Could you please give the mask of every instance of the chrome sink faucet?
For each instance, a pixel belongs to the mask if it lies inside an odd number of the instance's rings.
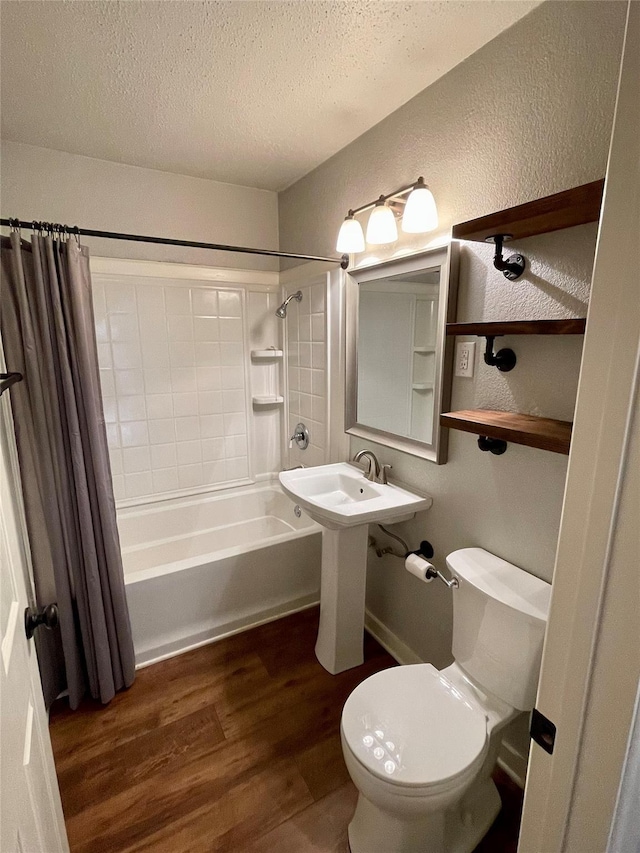
[[[387,485],[387,471],[393,466],[389,465],[383,465],[381,466],[374,452],[366,449],[362,449],[355,454],[353,462],[357,462],[366,457],[369,463],[368,471],[365,475],[366,479],[373,482]]]

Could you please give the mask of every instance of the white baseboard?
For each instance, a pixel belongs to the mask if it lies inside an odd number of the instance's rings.
[[[410,664],[423,663],[422,658],[418,655],[395,634],[367,609],[365,612],[365,628],[396,661],[400,664]]]
[[[525,786],[527,766],[528,762],[525,758],[514,750],[510,748],[509,744],[503,741],[497,760],[497,764],[512,780],[516,784],[523,790]]]
[[[136,653],[136,670],[141,669],[170,658],[218,641],[234,635],[282,618],[318,605],[319,601],[316,594],[286,602],[276,607],[256,613],[230,623],[214,627],[206,631],[195,635],[191,635],[151,649]]]

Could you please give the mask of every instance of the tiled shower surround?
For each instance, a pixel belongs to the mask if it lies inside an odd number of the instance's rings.
[[[310,466],[324,464],[328,457],[327,423],[326,322],[326,276],[322,276],[308,284],[300,286],[303,296],[301,302],[293,301],[289,304],[286,322],[288,365],[289,405],[289,436],[298,422],[303,422],[309,430],[310,442],[307,450],[301,451],[294,444],[289,453],[290,464]],[[298,288],[289,286],[286,293],[294,292]]]
[[[243,289],[182,280],[133,278],[123,281],[114,276],[100,275],[93,278],[94,304],[102,388],[116,500],[124,500],[213,488],[250,477],[247,432],[247,381],[243,316],[245,294]]]

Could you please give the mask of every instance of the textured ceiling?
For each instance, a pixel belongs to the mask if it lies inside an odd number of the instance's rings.
[[[280,2],[193,2],[189,0],[71,0],[3,0],[2,5],[2,137],[12,140],[124,163],[274,190],[283,189],[330,157],[531,10],[540,0],[445,2],[387,2],[380,0],[351,0]]]

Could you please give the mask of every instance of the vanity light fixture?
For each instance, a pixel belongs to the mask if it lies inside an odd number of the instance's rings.
[[[341,226],[336,245],[336,251],[347,254],[363,252],[365,248],[365,238],[360,222],[354,218],[353,210],[349,210],[348,214]]]
[[[366,244],[379,245],[393,243],[398,239],[397,219],[402,219],[402,232],[415,234],[433,232],[438,226],[438,215],[435,200],[423,177],[419,177],[416,181],[354,209],[350,209],[340,229],[337,242],[337,251],[344,253],[357,253],[365,250],[365,240],[362,227],[355,216],[371,209],[366,231]]]
[[[419,177],[414,188],[408,197],[402,219],[402,230],[406,233],[422,233],[435,230],[438,226],[438,214],[434,196],[424,182],[423,178]]]
[[[398,237],[398,232],[395,217],[392,209],[387,205],[385,196],[381,195],[377,201],[369,217],[366,233],[366,240],[368,244],[376,245],[388,244],[396,241]]]

